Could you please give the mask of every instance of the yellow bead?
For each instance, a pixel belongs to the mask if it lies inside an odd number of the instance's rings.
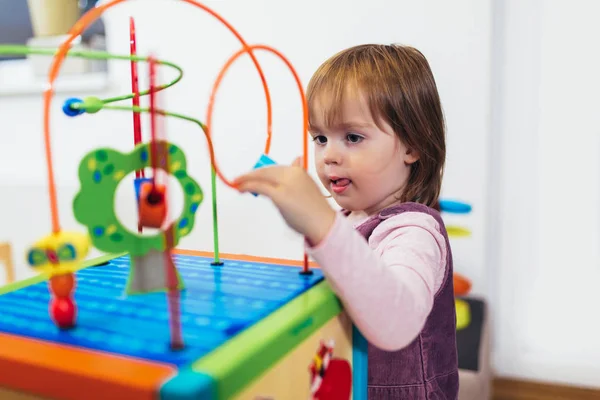
[[[456,325],[457,323],[456,329],[459,330],[464,329],[470,325],[471,319],[470,306],[465,300],[455,299],[455,303],[457,320]]]

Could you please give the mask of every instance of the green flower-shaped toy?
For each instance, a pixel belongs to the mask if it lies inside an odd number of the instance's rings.
[[[128,286],[128,292],[147,292],[161,287],[154,282],[153,287],[135,282],[135,264],[141,267],[146,256],[154,256],[167,250],[166,232],[172,231],[173,238],[172,247],[177,246],[180,238],[189,234],[193,229],[196,211],[203,199],[203,193],[197,182],[187,174],[185,155],[179,147],[164,141],[158,141],[153,144],[140,144],[130,153],[122,153],[113,149],[105,148],[96,149],[85,156],[79,166],[79,177],[81,188],[73,202],[74,215],[76,220],[87,227],[93,245],[101,251],[112,253],[126,252],[130,255],[132,264]],[[151,166],[152,151],[155,147],[157,154],[156,167],[176,177],[183,189],[184,197],[184,205],[182,213],[170,226],[154,235],[142,235],[131,231],[121,224],[115,213],[114,205],[117,188],[122,179],[130,173]],[[143,275],[148,276],[148,272],[144,271]],[[181,287],[181,279],[178,277]]]

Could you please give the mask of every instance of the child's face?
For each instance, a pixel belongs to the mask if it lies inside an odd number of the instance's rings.
[[[376,124],[365,101],[360,98],[347,98],[342,106],[339,122],[331,127],[325,127],[320,104],[314,104],[311,122],[311,131],[315,144],[315,161],[319,178],[337,203],[346,210],[357,212],[364,212],[371,215],[396,202],[408,179],[411,165],[417,158],[407,150],[406,146],[401,142],[390,126],[380,122],[381,130]]]

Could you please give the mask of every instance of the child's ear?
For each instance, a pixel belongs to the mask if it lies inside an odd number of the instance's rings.
[[[410,165],[419,160],[419,154],[415,150],[408,148],[406,151],[404,158],[404,162],[409,165]]]

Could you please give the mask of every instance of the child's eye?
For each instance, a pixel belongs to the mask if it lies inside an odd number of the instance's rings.
[[[364,138],[362,136],[355,134],[351,133],[347,135],[347,140],[351,143],[357,143],[361,142]]]
[[[313,141],[317,143],[318,144],[325,144],[327,142],[327,138],[325,136],[321,135],[317,135],[313,137]]]

